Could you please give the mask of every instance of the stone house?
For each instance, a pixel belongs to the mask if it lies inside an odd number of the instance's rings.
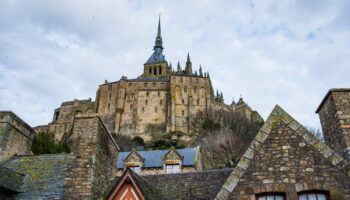
[[[174,149],[173,147],[168,150],[160,150],[138,151],[134,150],[130,152],[120,152],[117,160],[118,164],[118,170],[117,175],[122,175],[122,174],[126,168],[130,168],[137,173],[142,175],[149,174],[179,173],[186,172],[190,172],[199,171],[202,169],[200,152],[199,147],[195,148]]]

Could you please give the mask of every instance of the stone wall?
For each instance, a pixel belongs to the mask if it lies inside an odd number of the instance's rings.
[[[3,161],[10,157],[14,155],[32,155],[31,148],[33,138],[35,133],[33,129],[20,118],[11,111],[0,111],[0,161]]]
[[[347,175],[347,169],[341,170],[335,167],[330,160],[325,159],[323,155],[307,142],[287,125],[284,122],[274,123],[274,127],[265,141],[259,148],[260,149],[253,159],[246,171],[240,179],[238,184],[230,195],[230,199],[239,200],[248,200],[255,199],[256,194],[267,192],[282,192],[286,194],[288,200],[298,200],[297,192],[312,190],[322,190],[329,191],[333,200],[345,200],[350,198],[350,179]]]
[[[71,149],[73,157],[68,164],[67,175],[65,179],[64,194],[64,199],[100,199],[104,196],[111,179],[115,173],[116,165],[116,159],[118,155],[119,149],[116,144],[111,135],[106,128],[99,117],[81,117],[75,119],[73,126],[72,135],[66,140]]]
[[[350,89],[331,89],[328,93],[317,111],[319,115],[326,144],[328,145],[336,151],[341,155],[348,160],[350,160]]]

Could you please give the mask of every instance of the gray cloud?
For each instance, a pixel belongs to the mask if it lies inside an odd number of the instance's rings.
[[[64,0],[45,1],[34,0],[30,1],[0,1],[0,110],[13,110],[33,126],[47,123],[51,120],[53,109],[59,106],[61,102],[78,98],[94,98],[97,87],[106,79],[114,81],[125,75],[131,78],[141,74],[144,63],[151,54],[156,32],[157,13],[162,12],[162,31],[165,49],[166,59],[174,64],[179,61],[183,64],[189,51],[195,68],[201,64],[205,71],[209,70],[215,87],[223,91],[227,103],[231,103],[232,98],[238,99],[241,94],[252,108],[256,109],[266,118],[275,104],[279,104],[304,125],[320,127],[318,118],[314,111],[329,88],[336,87],[349,87],[350,81],[348,77],[350,52],[348,1],[318,1],[306,0],[276,2],[267,0],[263,1],[237,1],[227,0],[211,1],[207,0],[195,1],[115,1],[109,0],[80,2]]]

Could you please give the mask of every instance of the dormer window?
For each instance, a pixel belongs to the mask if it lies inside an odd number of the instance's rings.
[[[283,193],[261,193],[263,194],[256,195],[256,200],[286,200],[285,194]]]
[[[136,173],[140,173],[141,171],[141,167],[139,166],[130,166],[132,167],[128,167]]]
[[[178,164],[167,164],[166,167],[166,172],[167,174],[174,173],[180,173],[181,171],[180,165]]]

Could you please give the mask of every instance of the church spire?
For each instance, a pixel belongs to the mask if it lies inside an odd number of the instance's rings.
[[[155,50],[156,48],[160,48],[163,49],[162,43],[161,30],[160,20],[160,16],[159,15],[158,28],[155,44],[154,49]]]

